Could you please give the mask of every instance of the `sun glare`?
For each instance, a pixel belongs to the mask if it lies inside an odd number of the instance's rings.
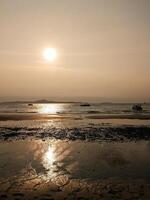
[[[39,109],[39,113],[44,114],[56,114],[59,109],[57,105],[55,104],[42,104],[44,105],[40,105]]]
[[[47,61],[52,61],[56,60],[58,55],[57,54],[57,50],[54,48],[47,48],[43,50],[43,58]]]

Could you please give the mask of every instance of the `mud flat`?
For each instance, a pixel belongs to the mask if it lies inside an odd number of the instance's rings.
[[[60,127],[56,127],[54,126],[41,128],[41,127],[38,128],[34,127],[30,128],[26,127],[0,127],[0,139],[1,141],[8,140],[21,139],[25,139],[29,137],[40,138],[44,139],[48,138],[52,138],[70,140],[74,140],[101,141],[127,141],[150,140],[150,127],[148,126],[114,126],[88,125],[90,126],[80,127],[81,128],[74,127],[70,128],[64,127],[65,128]]]
[[[115,199],[126,200],[138,200],[136,199],[145,200],[149,200],[150,198],[150,185],[139,182],[140,183],[129,181],[131,182],[121,181],[120,182],[114,181],[86,181],[72,180],[65,186],[59,186],[50,182],[45,183],[41,184],[38,183],[38,179],[36,179],[32,181],[30,187],[24,185],[25,189],[21,189],[18,185],[17,188],[6,191],[6,192],[1,190],[0,193],[0,199],[17,200],[36,200],[34,199],[43,200],[96,200],[100,200],[98,199],[107,200]]]
[[[84,199],[95,200],[103,199],[104,200],[119,199],[134,200],[132,199],[150,200],[150,158],[149,154],[150,150],[150,130],[149,121],[145,120],[148,125],[139,125],[139,121],[126,120],[126,121],[115,119],[110,121],[98,119],[89,119],[83,120],[79,118],[73,119],[65,118],[58,118],[38,120],[34,118],[18,120],[17,119],[9,120],[8,119],[0,121],[0,199],[17,200],[57,200],[62,199],[67,200],[76,199],[80,200]],[[145,123],[144,119],[140,122]]]
[[[44,141],[40,139],[32,139],[28,140],[22,140],[0,143],[0,199],[22,200],[29,199],[49,200],[66,199],[94,199],[92,200],[102,199],[106,200],[111,199],[142,199],[146,200],[150,199],[150,161],[149,157],[150,141],[127,142],[101,142],[71,141],[67,141],[52,139],[47,139]]]
[[[57,114],[41,114],[32,112],[30,113],[0,113],[0,121],[14,121],[19,120],[17,121],[28,120],[44,120],[61,119],[85,119],[83,118],[90,119],[133,119],[146,120],[150,120],[150,114],[144,114],[140,113],[132,114],[99,114],[95,115],[95,113],[93,114],[86,114],[88,115],[80,114],[73,115]]]

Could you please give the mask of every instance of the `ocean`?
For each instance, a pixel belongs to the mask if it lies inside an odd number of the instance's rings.
[[[136,113],[132,111],[132,105],[134,104],[125,104],[117,103],[113,104],[105,103],[93,103],[89,105],[91,106],[80,106],[80,103],[59,103],[39,104],[34,104],[30,105],[26,103],[1,103],[0,106],[0,114],[9,113],[13,113],[11,114],[18,113],[26,113],[33,114],[31,113],[44,114],[53,115],[57,114],[61,114],[65,115],[69,114],[74,115],[88,115],[97,114],[101,115],[120,114],[134,114]],[[142,104],[143,110],[140,114],[144,115],[149,114],[150,114],[150,104]]]

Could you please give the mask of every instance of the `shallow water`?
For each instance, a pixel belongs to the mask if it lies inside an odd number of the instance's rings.
[[[58,103],[38,104],[34,104],[31,106],[30,106],[26,103],[1,103],[0,106],[0,113],[30,113],[36,114],[34,113],[43,114],[50,114],[48,115],[57,114],[61,114],[65,115],[69,114],[74,115],[82,115],[103,114],[107,115],[112,114],[131,114],[132,112],[132,105],[134,104],[115,104],[109,103],[111,104],[95,103],[91,103],[91,106],[80,106],[80,103]],[[143,114],[150,114],[150,104],[144,104],[142,105],[143,109]]]
[[[143,180],[150,183],[150,158],[149,154],[150,150],[150,141],[128,142],[121,143],[115,142],[116,143],[100,142],[94,142],[66,141],[47,139],[46,141],[38,140],[33,140],[16,141],[8,143],[6,142],[0,144],[0,183],[4,181],[4,180],[13,183],[19,182],[22,180],[31,179],[36,177],[43,181],[56,180],[62,176],[68,179],[79,179],[102,180],[107,179],[114,180]]]

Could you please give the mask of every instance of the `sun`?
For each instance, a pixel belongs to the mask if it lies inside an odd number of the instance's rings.
[[[57,50],[54,48],[45,48],[43,51],[43,58],[47,61],[53,61],[57,59],[58,53],[57,55]]]

